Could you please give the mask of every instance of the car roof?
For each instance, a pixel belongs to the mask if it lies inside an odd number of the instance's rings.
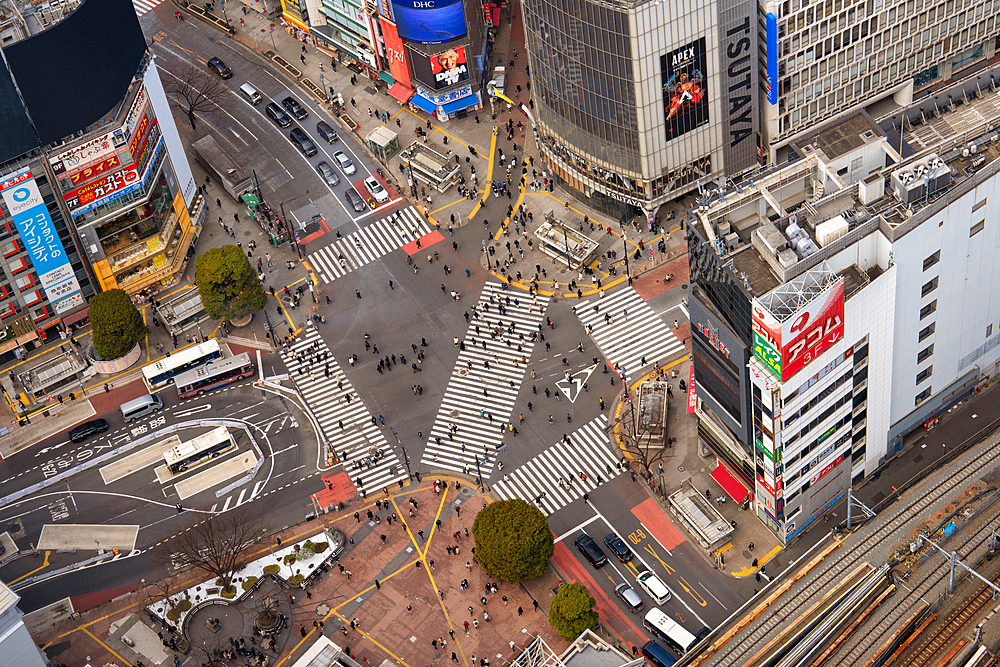
[[[285,102],[289,101],[294,102],[298,105],[298,101],[292,96],[290,95],[283,98],[283,102]]]

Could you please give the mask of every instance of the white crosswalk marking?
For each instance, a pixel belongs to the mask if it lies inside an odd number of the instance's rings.
[[[371,415],[321,337],[310,321],[303,336],[291,345],[291,350],[283,349],[282,356],[293,380],[343,464],[345,470],[360,490],[372,493],[407,477],[398,457],[388,444],[380,427],[373,425]],[[325,374],[329,364],[329,377]],[[351,394],[350,403],[345,399]]]
[[[430,232],[433,228],[416,208],[410,206],[375,222],[359,230],[337,239],[332,243],[309,253],[308,258],[324,283],[328,283],[401,247]]]
[[[509,474],[503,475],[502,479],[493,483],[493,491],[503,499],[521,498],[538,506],[549,515],[597,487],[598,480],[607,481],[621,472],[617,465],[618,460],[611,448],[605,429],[607,421],[603,414],[568,436],[571,442],[559,441]]]
[[[460,354],[444,395],[421,462],[427,467],[444,469],[476,475],[477,456],[481,473],[486,477],[494,465],[496,449],[503,439],[504,429],[511,416],[524,374],[534,346],[532,335],[537,332],[549,299],[502,290],[502,283],[490,281],[485,285],[464,340],[464,349]],[[490,334],[499,328],[498,321],[504,324],[494,339]]]
[[[137,16],[140,17],[160,4],[164,0],[132,0]]]
[[[662,365],[672,356],[686,351],[684,345],[632,287],[627,287],[597,300],[578,302],[575,309],[578,317],[585,328],[592,326],[591,336],[611,363],[620,365],[632,380],[640,369],[658,362]]]

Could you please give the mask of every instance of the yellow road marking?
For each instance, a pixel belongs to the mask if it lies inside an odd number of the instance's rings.
[[[43,564],[39,567],[25,574],[24,575],[9,582],[10,584],[14,584],[24,579],[45,568],[49,565],[48,559],[51,551],[46,551],[44,557]]]

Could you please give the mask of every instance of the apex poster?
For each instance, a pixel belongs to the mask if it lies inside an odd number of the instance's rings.
[[[706,50],[706,39],[702,37],[695,41],[660,57],[666,139],[669,141],[707,123],[709,118],[707,89]]]

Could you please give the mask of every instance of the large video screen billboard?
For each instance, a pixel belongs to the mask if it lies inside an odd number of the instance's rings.
[[[756,298],[753,303],[753,355],[779,380],[783,382],[787,380],[844,336],[844,282],[841,278],[781,324]]]
[[[690,131],[707,123],[709,119],[707,84],[706,40],[703,36],[696,41],[660,57],[662,89],[667,142]]]
[[[426,57],[411,51],[414,77],[419,81],[438,90],[450,87],[469,80],[470,74],[465,46],[460,46],[432,56]]]
[[[462,0],[392,0],[393,11],[399,36],[418,43],[431,44],[448,42],[463,36],[467,33]]]

